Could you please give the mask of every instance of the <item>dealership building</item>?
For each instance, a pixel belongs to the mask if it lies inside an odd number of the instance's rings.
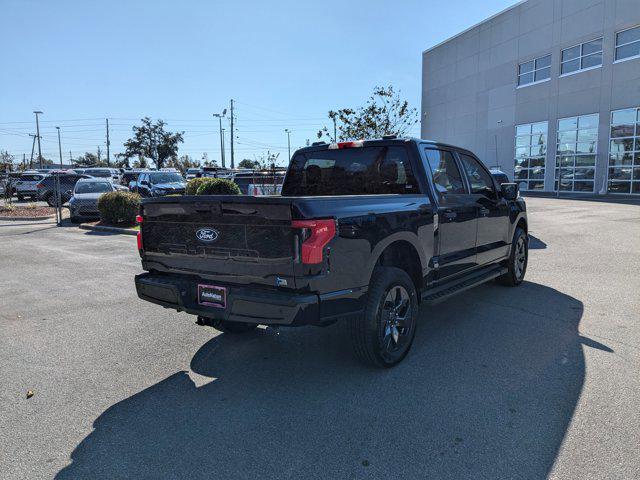
[[[521,190],[552,192],[556,191],[595,194],[640,194],[640,0],[525,0],[445,41],[423,52],[421,130],[422,137],[472,149],[489,167],[497,166],[520,184]]]

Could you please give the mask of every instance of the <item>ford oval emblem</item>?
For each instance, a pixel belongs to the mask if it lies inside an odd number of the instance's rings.
[[[196,236],[200,241],[209,243],[217,240],[219,236],[219,232],[217,230],[210,228],[202,228],[196,231]]]

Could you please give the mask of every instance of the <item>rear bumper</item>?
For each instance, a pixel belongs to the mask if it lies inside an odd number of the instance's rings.
[[[197,277],[154,273],[143,273],[135,277],[137,294],[141,299],[172,309],[219,320],[275,325],[297,326],[304,325],[326,325],[343,316],[361,312],[366,289],[353,289],[321,295],[294,293],[290,292],[224,284],[219,285],[227,288],[227,305],[224,309],[200,305],[197,301],[197,283],[210,283]]]

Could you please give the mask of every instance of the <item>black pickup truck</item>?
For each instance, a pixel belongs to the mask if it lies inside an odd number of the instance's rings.
[[[295,152],[285,177],[281,196],[189,196],[146,199],[142,202],[138,246],[145,272],[134,278],[139,298],[198,316],[198,322],[231,333],[249,332],[259,324],[275,326],[328,325],[340,320],[347,322],[356,355],[367,363],[387,368],[400,362],[410,349],[417,326],[419,305],[434,303],[492,279],[514,287],[524,280],[528,254],[526,206],[514,183],[497,184],[487,168],[469,150],[424,140],[386,137],[380,140],[316,144]]]

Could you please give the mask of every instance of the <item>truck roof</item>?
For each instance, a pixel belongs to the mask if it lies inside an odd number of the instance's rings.
[[[413,143],[431,144],[431,145],[468,151],[468,149],[461,147],[432,140],[416,138],[417,137],[398,137],[394,135],[389,135],[379,139],[370,139],[332,143],[322,142],[315,142],[310,146],[301,148],[297,150],[299,152],[349,148],[355,148],[368,146],[387,145]]]

